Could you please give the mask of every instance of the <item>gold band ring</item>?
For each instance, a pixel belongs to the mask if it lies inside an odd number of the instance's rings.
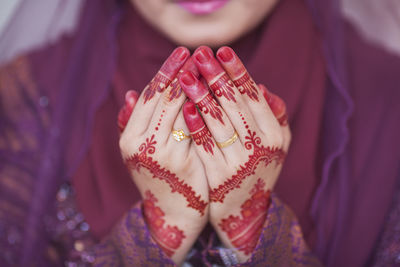
[[[180,130],[173,130],[172,133],[173,138],[178,142],[179,142],[185,139],[190,139],[191,137],[190,135],[186,135],[182,129],[178,129]]]
[[[216,142],[216,143],[219,148],[223,148],[227,147],[231,145],[238,139],[238,135],[236,131],[235,132],[232,137],[227,140],[223,142]]]

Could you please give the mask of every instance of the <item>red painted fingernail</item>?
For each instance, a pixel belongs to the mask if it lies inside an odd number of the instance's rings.
[[[215,58],[213,53],[211,49],[209,47],[203,46],[199,48],[194,52],[195,63],[200,73],[207,81],[208,82],[210,82],[218,75],[225,71],[224,70],[217,59]],[[207,62],[206,62],[201,57],[209,58]]]
[[[193,75],[194,74],[188,71],[184,72],[180,77],[181,78],[179,78],[182,83],[187,86],[193,86],[196,82],[196,77]]]
[[[172,54],[172,58],[177,61],[183,61],[187,58],[189,54],[187,49],[183,47],[179,47],[175,49]]]
[[[270,102],[273,107],[273,108],[277,115],[281,115],[285,113],[286,113],[286,105],[284,101],[278,96],[274,94],[271,93],[271,98]]]
[[[228,47],[224,47],[220,49],[219,49],[217,53],[217,57],[223,62],[230,62],[233,58],[234,56],[232,51],[233,50]]]
[[[184,71],[179,78],[180,83],[182,88],[185,93],[192,101],[196,103],[202,99],[205,95],[209,93],[209,92],[208,88],[203,85],[194,75],[194,74],[188,71]]]
[[[131,107],[135,105],[138,98],[138,94],[134,91],[133,90],[129,90],[126,94],[125,97],[125,101],[126,105],[127,105]]]
[[[190,132],[195,132],[200,129],[205,125],[198,111],[197,110],[196,105],[191,101],[189,101],[184,104],[183,109],[183,113],[186,124],[187,125]]]
[[[198,70],[195,64],[194,65],[193,57],[190,57],[186,62],[182,68],[181,70],[184,71],[189,71],[193,73],[196,77],[199,77],[200,75]]]
[[[198,62],[202,64],[209,62],[211,60],[211,56],[207,50],[206,48],[199,48],[195,53],[195,57]]]
[[[185,112],[186,110],[187,114],[192,115],[196,115],[197,111],[196,107],[194,103],[190,101],[189,100],[185,106]]]

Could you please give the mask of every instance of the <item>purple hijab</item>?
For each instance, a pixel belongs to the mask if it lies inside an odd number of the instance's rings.
[[[318,140],[320,156],[316,159],[317,173],[321,173],[309,204],[311,217],[316,229],[315,253],[329,266],[358,266],[373,263],[374,250],[385,222],[399,177],[400,157],[400,144],[400,107],[396,102],[400,97],[398,71],[400,67],[400,58],[367,43],[340,17],[339,1],[331,0],[325,1],[309,0],[308,5],[321,36],[326,69],[328,75],[321,120],[321,130]],[[9,146],[1,150],[1,169],[7,168],[7,164],[23,161],[26,156],[35,157],[35,164],[26,167],[31,178],[29,185],[18,179],[29,191],[29,202],[23,202],[0,188],[0,200],[21,205],[28,215],[21,217],[20,221],[11,223],[23,230],[23,248],[20,252],[21,265],[33,262],[40,263],[42,253],[46,247],[41,218],[49,212],[56,190],[62,182],[70,179],[87,156],[94,134],[95,116],[112,92],[110,85],[117,67],[116,29],[121,17],[120,5],[110,0],[94,1],[88,0],[84,8],[78,30],[73,38],[66,38],[52,46],[34,53],[29,58],[34,66],[33,73],[41,97],[45,97],[50,101],[46,111],[49,117],[48,123],[13,125],[8,119],[11,115],[1,109],[2,125],[32,131],[41,143],[34,151],[15,152]],[[171,49],[167,48],[150,60],[149,73],[153,72],[172,48],[174,44],[169,44]],[[295,200],[305,197],[301,191],[291,197],[281,197],[290,205],[296,205]],[[28,103],[33,112],[41,114],[40,102]],[[132,198],[122,195],[120,201],[129,205]],[[111,183],[104,185],[95,185],[100,189],[112,187]],[[143,86],[151,77],[140,77]],[[105,205],[110,204],[93,201],[93,205]],[[116,215],[126,208],[117,207]],[[112,120],[109,126],[117,128]],[[8,134],[2,130],[3,137]],[[255,77],[261,82],[262,77]],[[146,34],[154,34],[151,30]],[[245,58],[250,56],[243,53]],[[296,214],[301,217],[305,214]]]

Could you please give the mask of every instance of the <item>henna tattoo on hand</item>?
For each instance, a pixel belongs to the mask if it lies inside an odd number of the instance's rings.
[[[206,114],[210,114],[211,117],[218,120],[224,125],[224,122],[222,118],[223,114],[221,109],[217,102],[213,97],[212,95],[208,93],[204,98],[197,103],[197,105],[202,113]]]
[[[253,149],[253,153],[249,157],[247,162],[243,165],[241,165],[237,173],[227,180],[222,184],[216,188],[210,191],[210,201],[215,202],[219,202],[223,203],[224,198],[228,193],[236,188],[239,188],[242,181],[246,179],[249,175],[254,175],[257,167],[261,162],[264,162],[265,166],[269,165],[271,162],[275,161],[279,164],[283,163],[285,157],[285,153],[282,149],[276,148],[264,147],[261,143],[261,139],[257,137],[255,132],[248,130],[248,135],[244,138],[248,141],[245,142],[245,148],[249,150]]]
[[[158,131],[160,126],[161,126],[161,123],[164,116],[164,113],[167,111],[163,110],[162,111],[162,112],[160,116],[159,120],[156,127],[155,126],[155,131]]]
[[[235,216],[231,215],[227,218],[221,220],[219,226],[227,235],[231,242],[238,250],[242,251],[245,255],[249,255],[253,251],[256,246],[264,224],[270,202],[270,191],[264,191],[265,182],[260,177],[250,192],[251,197],[244,202],[241,206],[241,216]]]
[[[170,84],[175,76],[190,54],[186,48],[182,47],[177,47],[173,52],[167,60],[163,64],[158,72],[149,84],[145,88],[143,94],[144,99],[144,103],[145,103],[153,98],[157,92],[162,93]]]
[[[156,206],[156,202],[158,202],[158,200],[148,189],[145,193],[145,198],[143,203],[145,220],[149,227],[151,233],[153,237],[166,254],[171,257],[180,246],[184,238],[186,238],[183,231],[176,226],[166,225],[163,217],[166,215],[160,207]]]
[[[210,85],[210,87],[213,91],[216,96],[220,97],[224,96],[228,101],[232,101],[236,103],[234,88],[234,85],[229,76],[225,73],[223,73],[223,75]]]
[[[213,154],[214,141],[212,140],[212,136],[210,132],[206,126],[204,125],[202,128],[195,132],[191,132],[191,134],[192,138],[196,145],[202,145],[205,151],[210,153]]]
[[[238,88],[238,91],[242,94],[247,94],[249,98],[253,100],[258,102],[259,101],[258,96],[258,91],[254,82],[251,78],[247,71],[246,71],[240,78],[233,81],[234,85]]]
[[[171,83],[170,86],[171,86],[171,90],[169,92],[167,96],[167,100],[170,102],[171,102],[175,99],[177,99],[182,95],[183,91],[181,87],[177,76]],[[182,73],[182,71],[179,72]]]
[[[175,99],[177,99],[181,96],[183,92],[183,88],[181,86],[179,82],[179,78],[182,74],[183,72],[188,71],[192,73],[195,77],[199,77],[199,73],[198,70],[193,61],[190,57],[184,65],[170,85],[171,89],[168,95],[168,101],[171,102]]]
[[[176,174],[172,173],[168,170],[160,166],[161,165],[150,156],[150,155],[155,153],[157,141],[154,140],[155,135],[153,134],[150,138],[146,138],[146,142],[142,143],[139,148],[139,153],[136,153],[126,159],[126,163],[129,168],[138,172],[139,172],[142,167],[150,171],[154,178],[166,182],[170,186],[172,194],[176,192],[184,196],[188,203],[187,206],[196,210],[203,216],[204,215],[204,211],[208,203],[200,199],[200,195],[196,195],[195,191],[193,191],[192,187],[187,184],[182,180],[177,177]]]
[[[253,150],[253,153],[249,155],[248,161],[243,165],[241,165],[238,171],[232,177],[228,179],[222,184],[215,188],[210,191],[210,201],[223,203],[224,198],[228,193],[236,188],[240,188],[240,184],[249,176],[255,174],[256,167],[262,162],[264,162],[265,166],[268,166],[271,162],[276,161],[277,164],[282,164],[284,160],[286,155],[282,148],[276,148],[264,147],[261,143],[261,137],[256,136],[256,132],[250,130],[248,126],[246,121],[244,120],[243,116],[239,111],[239,113],[242,118],[243,122],[248,130],[248,135],[244,138],[247,140],[244,145],[247,150]]]
[[[213,154],[214,141],[211,134],[209,130],[203,121],[200,114],[195,105],[192,101],[189,101],[184,104],[183,109],[183,113],[185,121],[191,134],[192,138],[196,145],[203,146],[204,150],[209,153]]]
[[[165,74],[160,71],[159,71],[151,81],[146,87],[144,90],[144,103],[145,103],[150,100],[155,96],[156,92],[162,93],[165,89],[171,82],[171,81]]]

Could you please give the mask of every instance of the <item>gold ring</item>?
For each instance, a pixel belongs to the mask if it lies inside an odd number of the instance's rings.
[[[180,130],[173,130],[172,133],[173,138],[178,142],[182,141],[182,140],[191,138],[190,135],[186,135],[182,129],[178,129]]]
[[[238,139],[238,135],[236,131],[235,132],[232,137],[227,140],[223,142],[216,142],[216,143],[219,148],[223,148],[227,147],[231,145]]]

